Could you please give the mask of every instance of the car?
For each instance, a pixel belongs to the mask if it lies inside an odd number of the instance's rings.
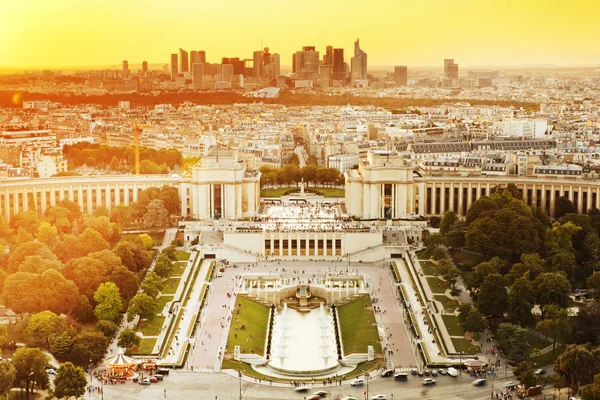
[[[359,400],[353,397],[346,397],[340,400]]]
[[[170,371],[169,369],[165,368],[158,368],[156,372],[156,374],[165,375],[169,375]]]
[[[53,368],[46,368],[45,370],[47,374],[56,375],[57,371]]]
[[[418,372],[416,368],[411,368],[411,375],[417,375],[417,371]]]
[[[152,383],[157,383],[158,381],[158,379],[154,376],[153,376],[149,378],[149,381]]]
[[[388,397],[384,394],[378,394],[380,395],[376,395],[372,397],[372,400],[386,400],[387,398]]]
[[[422,384],[425,385],[430,385],[435,384],[435,380],[431,378],[426,378],[422,380]]]
[[[306,386],[299,386],[295,388],[294,391],[299,392],[304,392],[308,391],[309,388]]]
[[[220,270],[217,274],[217,277],[222,277],[223,275],[223,274]]]
[[[445,369],[438,369],[438,373],[441,375],[446,375],[447,373]]]
[[[421,370],[420,370],[417,372],[418,376],[422,377],[424,374],[425,373]]]
[[[515,380],[512,380],[503,384],[503,387],[508,388],[513,388],[518,386],[519,385],[519,381]]]
[[[394,371],[391,369],[389,369],[382,372],[381,376],[384,377],[391,377],[393,375]]]
[[[150,379],[146,378],[142,380],[138,383],[141,385],[149,385],[151,384]]]
[[[318,400],[322,397],[318,395],[312,395],[308,397],[307,396],[307,400]]]
[[[364,385],[364,379],[360,378],[357,378],[351,382],[351,386],[360,386]]]
[[[536,375],[544,375],[546,374],[546,370],[544,369],[538,369],[533,373]]]
[[[154,378],[158,380],[159,381],[163,381],[164,377],[163,375],[155,375],[150,378]]]
[[[325,397],[327,396],[327,392],[323,391],[316,391],[318,392],[314,392],[313,395],[318,395],[320,397]]]
[[[484,386],[486,383],[486,379],[477,379],[472,382],[473,387],[474,386]]]
[[[406,373],[399,373],[395,375],[394,374],[394,379],[400,381],[407,381],[408,379],[408,374]]]
[[[429,376],[431,375],[430,370],[426,369],[424,370],[424,374],[425,376]]]
[[[431,371],[431,376],[436,376],[438,375],[438,371],[434,369],[432,370]]]

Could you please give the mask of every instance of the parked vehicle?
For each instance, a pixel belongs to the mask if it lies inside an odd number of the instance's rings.
[[[446,371],[449,376],[456,377],[458,376],[458,370],[452,367],[448,367]]]
[[[149,378],[150,382],[153,383],[157,383],[158,381],[158,379],[154,376],[153,376]]]
[[[53,368],[46,368],[45,370],[47,374],[54,375],[56,375],[57,371]]]
[[[156,374],[163,375],[169,375],[170,371],[169,369],[165,368],[158,368],[156,372]]]
[[[376,395],[372,397],[372,400],[386,400],[387,398],[387,396],[383,394],[378,394],[380,395]]]
[[[360,378],[356,379],[351,382],[351,386],[360,386],[364,385],[364,379]]]
[[[538,369],[533,373],[536,375],[544,375],[546,374],[546,370],[544,369]]]
[[[435,380],[431,378],[426,378],[422,380],[422,384],[425,385],[430,385],[435,384]]]
[[[151,384],[150,379],[146,378],[142,380],[138,383],[141,385],[149,385]]]
[[[312,394],[314,395],[318,395],[320,397],[325,397],[327,396],[327,392],[323,391],[318,391]]]
[[[164,377],[163,375],[155,375],[151,377],[154,378],[158,380],[159,381],[163,381]]]
[[[381,375],[383,377],[389,377],[393,375],[394,371],[390,369],[383,371]]]
[[[432,371],[431,369],[431,375],[433,376],[437,376],[438,374],[437,370],[433,369]]]
[[[321,397],[318,395],[312,395],[308,397],[307,396],[307,400],[319,400]]]
[[[448,372],[444,369],[439,369],[438,372],[440,375],[446,375],[447,373]]]
[[[411,375],[417,375],[417,371],[418,372],[416,368],[411,368]]]
[[[308,391],[309,388],[306,386],[299,386],[295,388],[294,391],[299,392],[304,392]]]

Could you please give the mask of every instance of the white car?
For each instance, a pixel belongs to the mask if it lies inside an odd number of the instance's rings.
[[[474,386],[482,386],[486,384],[486,379],[477,379],[472,382],[473,387]]]
[[[360,386],[364,385],[364,379],[359,378],[357,379],[356,379],[351,382],[351,386]]]
[[[372,397],[372,400],[386,400],[387,398],[388,397],[384,394],[378,394],[380,395],[376,395]]]
[[[46,368],[45,370],[47,374],[56,375],[57,373],[57,371],[53,368]]]
[[[426,378],[422,380],[422,384],[425,385],[430,385],[435,384],[435,380],[431,378]]]

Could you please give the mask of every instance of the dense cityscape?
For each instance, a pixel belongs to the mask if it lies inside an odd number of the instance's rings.
[[[175,43],[171,52],[148,51],[148,59],[105,60],[106,65],[77,67],[74,61],[51,60],[37,66],[0,69],[0,338],[0,395],[10,399],[336,399],[340,400],[431,399],[600,399],[600,75],[597,65],[535,65],[471,66],[443,53],[435,66],[411,65],[409,53],[396,52],[397,65],[375,65],[382,56],[364,27],[358,29],[351,49],[336,44],[348,41],[334,34],[330,45],[305,44],[292,51],[262,44],[242,53],[227,46],[222,55]]]

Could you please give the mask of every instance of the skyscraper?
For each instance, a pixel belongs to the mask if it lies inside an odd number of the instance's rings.
[[[197,63],[192,65],[192,77],[193,85],[194,89],[203,89],[204,87],[204,63]]]
[[[358,38],[354,45],[354,57],[351,58],[351,76],[353,81],[358,80],[363,80],[367,79],[367,54],[361,50],[359,44]]]
[[[444,59],[444,78],[453,79],[458,79],[458,64],[454,64],[454,59]]]
[[[222,81],[232,82],[231,81],[234,74],[234,66],[231,64],[223,64],[222,67],[222,71],[221,73],[222,77]]]
[[[200,63],[199,58],[199,52],[197,51],[192,50],[189,55],[190,69],[190,71],[193,71],[193,64]]]
[[[293,57],[293,61],[295,64],[295,69],[298,79],[303,80],[314,80],[318,79],[320,58],[318,50],[317,52],[314,46],[303,46],[302,51],[297,51]]]
[[[333,57],[332,70],[331,79],[341,81],[345,80],[346,74],[345,70],[344,53],[344,48],[337,48],[333,50]]]
[[[271,83],[276,82],[277,77],[280,75],[280,56],[278,53],[274,53],[272,57],[272,69],[271,67],[272,74],[271,79]]]
[[[189,72],[188,52],[180,48],[179,50],[180,60],[180,71],[181,73],[185,72]]]
[[[329,45],[330,46],[326,46],[326,53],[323,58],[323,64],[330,65],[334,64],[333,63],[333,47]]]
[[[394,75],[394,80],[397,85],[402,86],[407,86],[407,67],[408,66],[405,65],[401,66],[395,66]]]
[[[171,55],[171,80],[174,81],[178,75],[178,54],[174,53],[172,54]]]
[[[262,51],[254,51],[253,54],[253,76],[258,79],[261,75],[262,65]]]
[[[143,61],[142,64],[142,73],[145,74],[147,73],[148,69],[148,63],[147,61]]]
[[[122,68],[123,72],[123,78],[128,78],[129,76],[129,71],[128,62],[127,60],[123,60]]]

